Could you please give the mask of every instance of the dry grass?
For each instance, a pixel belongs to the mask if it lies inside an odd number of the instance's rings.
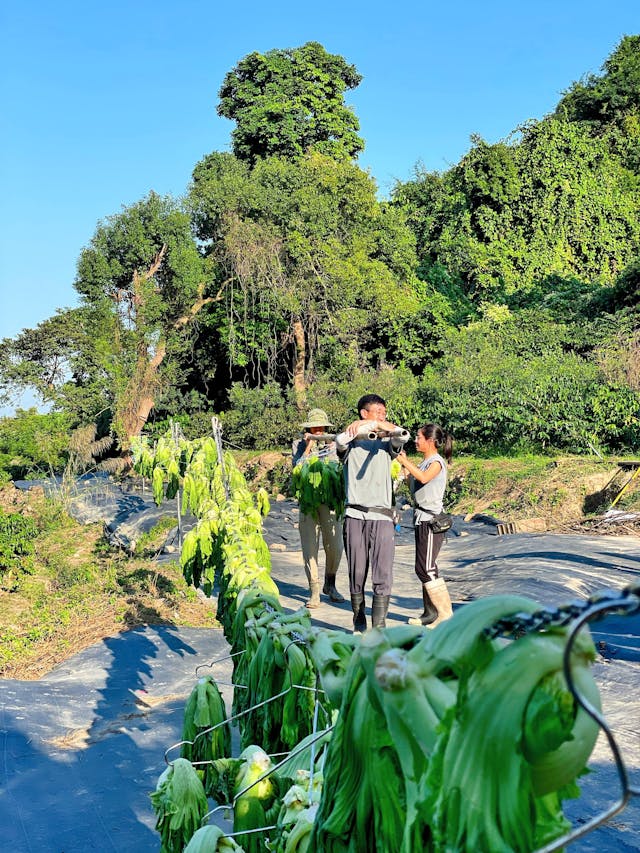
[[[627,476],[618,470],[617,459],[600,460],[593,458],[559,456],[555,458],[542,457],[504,458],[482,460],[461,458],[454,461],[450,473],[449,508],[458,514],[487,513],[506,521],[539,518],[545,519],[548,529],[559,529],[605,512]],[[640,484],[636,480],[622,500],[619,508],[640,512]]]
[[[0,506],[10,512],[28,513],[39,519],[43,529],[36,542],[35,571],[30,575],[25,575],[16,591],[0,590],[0,677],[30,680],[37,679],[71,656],[95,643],[124,631],[147,625],[210,627],[217,626],[214,600],[204,601],[186,586],[179,566],[175,563],[159,563],[143,558],[133,558],[106,545],[101,525],[80,525],[46,500],[40,491],[20,492],[12,488],[0,489]]]

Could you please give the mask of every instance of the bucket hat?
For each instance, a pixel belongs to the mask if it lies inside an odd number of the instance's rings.
[[[323,427],[325,426],[329,427],[333,426],[324,410],[318,408],[314,408],[309,411],[306,422],[300,424],[300,428]]]

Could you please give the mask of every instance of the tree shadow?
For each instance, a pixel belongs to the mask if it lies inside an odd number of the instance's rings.
[[[585,496],[582,506],[583,513],[586,515],[597,515],[606,512],[619,491],[618,487],[608,485],[603,489]]]
[[[140,627],[109,637],[71,658],[37,682],[0,681],[4,752],[0,806],[4,849],[20,852],[63,850],[67,853],[86,853],[87,849],[125,853],[157,849],[159,841],[149,795],[165,767],[164,752],[180,739],[185,700],[195,681],[195,668],[205,655],[214,658],[228,651],[221,631],[178,628],[164,625]]]

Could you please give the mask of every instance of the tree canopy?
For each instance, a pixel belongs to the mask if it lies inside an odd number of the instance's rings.
[[[412,179],[397,183],[389,200],[381,200],[374,178],[354,161],[364,145],[356,116],[343,97],[362,80],[355,67],[314,41],[294,49],[248,54],[223,79],[218,112],[234,121],[231,153],[211,152],[196,164],[183,202],[151,194],[101,223],[80,256],[75,284],[81,303],[0,344],[0,390],[5,394],[29,386],[62,417],[56,429],[96,424],[96,441],[110,431],[125,454],[130,437],[152,422],[180,416],[185,427],[205,424],[213,410],[222,416],[237,442],[249,445],[287,443],[303,406],[322,406],[338,424],[353,416],[358,395],[375,389],[387,398],[391,416],[412,429],[427,420],[440,420],[463,448],[632,448],[640,439],[640,339],[637,302],[640,258],[640,36],[625,36],[598,74],[574,83],[551,114],[518,127],[507,138],[491,143],[474,134],[468,151],[445,172],[417,169]],[[18,432],[38,434],[59,422],[30,413]],[[269,426],[257,432],[253,425],[258,413]]]
[[[390,323],[414,298],[414,239],[400,212],[378,202],[374,180],[350,161],[337,161],[316,151],[293,162],[281,157],[263,158],[252,169],[240,167],[231,155],[212,154],[195,167],[191,196],[199,237],[217,266],[219,282],[224,282],[226,315],[220,328],[233,363],[246,366],[248,377],[259,382],[273,376],[287,382],[291,379],[302,403],[307,385],[306,373],[312,371],[317,358],[326,366],[332,357],[351,349],[352,367],[366,364],[375,327]]]
[[[233,152],[238,159],[254,164],[258,159],[275,155],[293,159],[313,148],[329,156],[354,158],[364,147],[364,140],[358,136],[359,122],[353,110],[344,103],[344,93],[358,86],[362,78],[353,65],[348,64],[342,56],[329,54],[319,42],[311,41],[298,48],[285,50],[272,50],[263,54],[255,52],[243,58],[225,77],[219,92],[218,114],[236,122],[232,135]]]

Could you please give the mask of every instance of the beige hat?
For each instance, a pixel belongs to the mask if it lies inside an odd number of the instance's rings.
[[[309,410],[307,421],[299,425],[302,429],[323,426],[333,426],[324,410],[317,408]]]

